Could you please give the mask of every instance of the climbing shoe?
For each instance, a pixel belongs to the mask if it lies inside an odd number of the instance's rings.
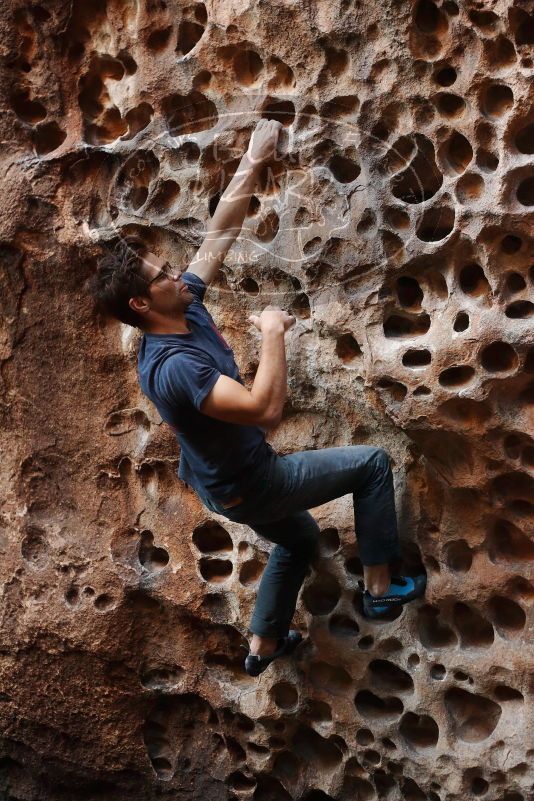
[[[298,645],[303,640],[302,636],[298,631],[290,630],[287,636],[279,639],[277,650],[272,654],[268,656],[263,656],[248,654],[245,660],[245,669],[247,674],[255,677],[262,673],[274,660],[280,657],[292,654]]]
[[[380,596],[373,596],[366,589],[363,594],[363,610],[365,617],[373,619],[382,617],[395,610],[399,607],[411,601],[424,595],[427,579],[425,574],[413,577],[392,576],[390,585],[386,593]]]

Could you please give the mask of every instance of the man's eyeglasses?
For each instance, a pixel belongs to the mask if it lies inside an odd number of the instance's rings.
[[[154,282],[164,277],[168,278],[172,280],[176,276],[180,276],[182,271],[174,267],[167,261],[163,265],[158,272],[158,274],[149,280],[141,276],[146,282],[148,287]]]

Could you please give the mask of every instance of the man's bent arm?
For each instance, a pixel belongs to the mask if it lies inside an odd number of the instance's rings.
[[[228,186],[221,197],[212,218],[208,223],[206,237],[187,270],[196,274],[207,284],[214,279],[228,251],[240,233],[244,219],[262,167],[266,160],[273,155],[281,123],[261,119],[254,132],[248,149],[242,158],[237,169]]]
[[[280,422],[287,393],[287,368],[284,337],[284,325],[280,323],[264,329],[262,341],[259,365],[250,393],[242,384],[224,375],[220,376],[213,388],[202,403],[200,411],[209,416],[228,422],[260,426],[267,429],[272,428]]]

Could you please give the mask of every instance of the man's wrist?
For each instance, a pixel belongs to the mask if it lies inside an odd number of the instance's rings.
[[[260,171],[263,165],[263,161],[259,159],[253,159],[248,150],[243,156],[240,163],[239,170],[247,171],[251,171],[256,176]]]

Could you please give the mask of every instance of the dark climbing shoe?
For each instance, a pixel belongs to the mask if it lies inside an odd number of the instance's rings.
[[[261,656],[248,654],[245,660],[245,669],[247,674],[255,677],[262,673],[274,660],[282,656],[286,656],[292,654],[298,645],[303,640],[302,636],[298,631],[290,630],[287,636],[279,639],[277,650],[272,654],[268,656]]]
[[[396,576],[392,577],[390,585],[387,592],[383,595],[379,596],[373,596],[366,589],[363,594],[363,610],[365,617],[373,619],[382,617],[395,610],[399,607],[415,599],[423,596],[426,588],[427,579],[425,574],[414,577],[408,577]]]

